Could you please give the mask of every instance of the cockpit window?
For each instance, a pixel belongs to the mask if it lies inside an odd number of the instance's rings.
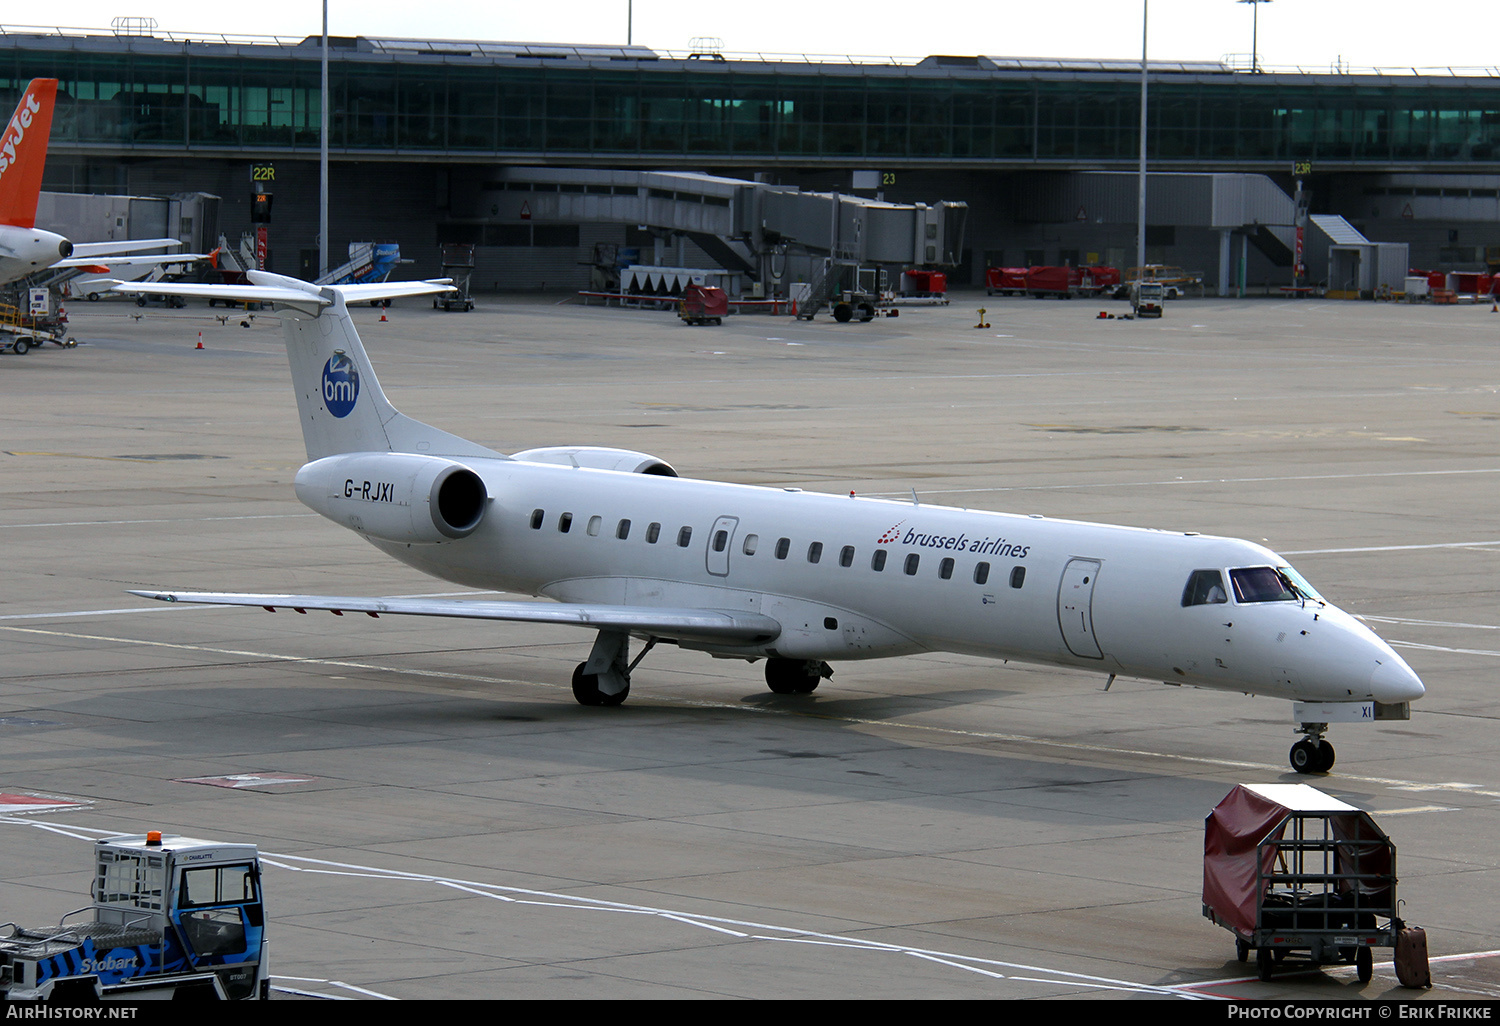
[[[1282,566],[1278,569],[1282,576],[1287,579],[1295,591],[1309,600],[1321,603],[1325,602],[1321,595],[1294,569],[1289,566]]]
[[[1240,603],[1252,603],[1282,601],[1297,601],[1300,597],[1289,581],[1273,567],[1231,568],[1230,573],[1236,601]]]
[[[1184,607],[1198,605],[1227,603],[1228,597],[1224,587],[1222,575],[1219,570],[1207,569],[1194,571],[1187,582],[1182,601]]]

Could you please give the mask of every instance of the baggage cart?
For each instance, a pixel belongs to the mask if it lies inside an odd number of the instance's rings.
[[[679,317],[689,325],[721,324],[728,311],[728,301],[726,293],[718,287],[692,284],[684,288],[678,308]]]
[[[1234,934],[1237,957],[1245,962],[1253,949],[1259,978],[1265,982],[1287,961],[1300,965],[1354,964],[1361,983],[1372,979],[1374,947],[1395,947],[1400,924],[1396,917],[1395,847],[1368,814],[1305,784],[1240,785],[1213,810],[1206,820],[1202,915]]]
[[[475,305],[470,290],[471,279],[475,266],[475,246],[471,244],[442,244],[442,277],[451,279],[456,291],[433,299],[433,309],[441,307],[445,311],[457,310],[468,313]]]

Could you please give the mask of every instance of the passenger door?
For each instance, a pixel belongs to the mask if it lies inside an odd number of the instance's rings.
[[[729,559],[739,518],[731,516],[719,516],[708,534],[706,553],[706,566],[708,574],[719,577],[726,577],[729,572]]]
[[[1094,636],[1091,607],[1093,591],[1102,563],[1094,559],[1074,558],[1069,560],[1063,573],[1058,596],[1058,621],[1065,644],[1070,652],[1082,658],[1103,659],[1103,654]]]

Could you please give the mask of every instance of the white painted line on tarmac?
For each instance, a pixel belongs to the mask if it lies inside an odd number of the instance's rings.
[[[1200,992],[1211,989],[1240,984],[1256,984],[1260,982],[1258,975],[1246,975],[1229,979],[1177,985],[1181,990]],[[1500,950],[1480,951],[1429,957],[1428,962],[1432,964],[1485,960],[1500,956]],[[1301,975],[1316,974],[1338,976],[1357,972],[1354,965],[1328,965],[1284,972],[1284,977],[1289,978]],[[1394,976],[1394,961],[1373,962],[1373,969]],[[1478,995],[1479,999],[1493,1000],[1500,992]]]
[[[648,699],[638,699],[635,705],[653,704],[712,709],[719,711],[820,719],[874,729],[1020,744],[1072,752],[1173,762],[1276,774],[1286,772],[1285,764],[1269,764],[1118,747],[991,731],[983,731],[837,715],[699,699],[685,699],[656,694]],[[0,631],[118,644],[127,644],[181,651],[313,666],[323,666],[488,685],[512,685],[558,691],[571,685],[323,658],[303,657],[263,652],[11,626],[0,626]],[[1454,782],[1434,783],[1340,773],[1338,780],[1415,791],[1458,791],[1500,799],[1500,791],[1485,790],[1484,785]],[[1391,641],[1392,646],[1407,643]]]
[[[1301,481],[1351,480],[1500,474],[1500,467],[1488,468],[1441,470],[1372,472],[1209,478],[1181,478],[1135,481],[1101,482],[1080,482],[1057,484],[997,486],[919,490],[919,494],[934,495],[1042,491],[1063,491],[1080,489],[1149,488],[1190,485],[1269,483]],[[898,498],[908,496],[910,492],[868,493],[869,497]],[[1496,545],[1499,541],[1460,543],[1466,545]],[[1354,549],[1350,550],[1307,550],[1312,551],[1379,551]]]
[[[8,524],[3,527],[7,531],[30,528],[47,528],[152,524],[175,523],[202,523],[224,521],[237,521],[304,518],[320,516],[315,513],[283,514],[160,518],[144,519],[100,520],[69,522],[27,522]]]
[[[1174,988],[931,949],[913,947],[803,929],[692,913],[679,910],[522,888],[276,853],[262,853],[262,863],[291,871],[435,884],[505,901],[509,904],[650,916],[739,938],[797,943],[879,953],[905,955],[1001,979],[1034,982],[1049,986],[1083,987],[1195,999],[1204,997]],[[991,972],[988,968],[1017,970],[1043,975],[1027,977]]]
[[[1493,657],[1500,657],[1500,651],[1472,649],[1449,647],[1392,639],[1388,639],[1387,643],[1394,647],[1411,649]]]
[[[240,650],[126,638],[99,636],[31,628],[0,626],[0,631],[5,631],[116,644],[131,644],[165,649],[289,663],[402,674],[425,678],[457,680],[488,684],[508,684],[559,689],[560,685],[512,679],[417,669],[407,669],[353,661],[290,656],[249,650]]]
[[[1369,810],[1373,814],[1384,817],[1435,812],[1441,812],[1464,811],[1457,807],[1434,805],[1427,805],[1393,809]]]
[[[0,621],[67,618],[142,613],[154,613],[174,610],[180,605],[184,608],[188,608],[190,604],[162,604],[139,607],[41,613],[15,614],[0,615]],[[211,609],[228,608],[223,605],[197,604],[196,609]]]
[[[340,981],[311,978],[304,978],[273,974],[272,978],[272,990],[302,996],[345,1001],[354,999],[344,995],[326,994],[285,986],[277,981],[287,981],[306,984],[317,984],[341,988],[381,1000],[399,1000],[389,995]]]
[[[1285,555],[1378,553],[1385,552],[1461,548],[1485,548],[1500,545],[1500,540],[1473,541],[1440,543],[1334,548],[1307,550],[1287,550],[1281,554]]]
[[[208,609],[245,608],[227,604],[189,603],[169,603],[146,599],[143,605],[135,607],[0,615],[0,621],[39,619],[52,619],[146,613],[179,612]],[[470,591],[456,592],[422,593],[382,596],[380,598],[401,598],[406,599],[460,597],[479,597],[501,593],[494,591]]]
[[[1500,625],[1467,623],[1395,617],[1355,614],[1358,619],[1369,622],[1455,628],[1490,630],[1500,630]]]

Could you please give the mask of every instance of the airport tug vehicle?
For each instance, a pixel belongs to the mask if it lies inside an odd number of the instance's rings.
[[[255,846],[150,833],[115,837],[96,842],[92,905],[69,912],[52,928],[23,928],[10,923],[0,925],[0,973],[0,1000],[82,1004],[105,1000],[176,999],[266,999],[270,992],[259,857]]]
[[[1244,962],[1254,950],[1259,979],[1267,982],[1278,969],[1352,963],[1361,984],[1372,979],[1374,947],[1400,948],[1404,925],[1397,917],[1395,846],[1368,814],[1306,784],[1240,784],[1205,819],[1203,916],[1234,934],[1237,958]]]

